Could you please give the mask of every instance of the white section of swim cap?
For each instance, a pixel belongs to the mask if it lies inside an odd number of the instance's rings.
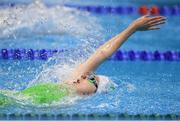
[[[112,89],[110,88],[114,88],[117,87],[117,84],[116,84],[109,78],[105,76],[99,75],[98,74],[99,79],[100,79],[97,92],[99,93],[111,91]]]

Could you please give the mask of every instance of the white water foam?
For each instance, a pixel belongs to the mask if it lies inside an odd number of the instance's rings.
[[[56,34],[58,35],[63,34],[67,34],[65,33],[81,38],[81,37],[94,36],[98,36],[99,30],[97,29],[101,27],[96,23],[95,24],[96,19],[92,17],[86,12],[81,12],[77,10],[63,6],[64,5],[59,5],[51,7],[48,7],[40,1],[39,2],[38,0],[33,3],[28,5],[20,5],[15,7],[11,7],[4,9],[0,9],[0,32],[1,30],[0,37],[3,38],[8,38],[12,37],[17,38],[24,36],[26,37],[29,36],[38,34],[48,35],[46,34],[52,35]],[[96,31],[97,33],[96,35],[92,35],[95,33],[92,31]]]

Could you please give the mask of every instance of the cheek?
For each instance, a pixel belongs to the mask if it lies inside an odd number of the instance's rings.
[[[85,82],[81,83],[81,86],[84,90],[88,90],[92,88],[90,84],[88,82],[84,81]]]
[[[82,83],[81,82],[80,87],[81,89],[88,92],[92,92],[94,90],[93,85],[89,84],[90,83],[86,81]]]

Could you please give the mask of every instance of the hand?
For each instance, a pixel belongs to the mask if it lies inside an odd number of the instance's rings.
[[[135,28],[136,31],[142,31],[153,30],[160,29],[159,26],[160,25],[165,23],[166,19],[164,16],[156,16],[152,17],[148,15],[144,15],[146,16],[143,16],[134,21],[131,25],[134,29]]]

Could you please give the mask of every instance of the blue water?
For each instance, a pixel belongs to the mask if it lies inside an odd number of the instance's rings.
[[[132,114],[142,113],[147,114],[157,113],[162,114],[174,113],[180,115],[180,62],[145,62],[139,61],[131,62],[107,61],[99,67],[97,71],[98,74],[105,75],[115,82],[118,86],[114,91],[107,93],[97,94],[85,98],[69,106],[58,108],[54,108],[48,107],[44,109],[33,108],[24,106],[15,106],[3,108],[0,108],[1,112],[41,112],[52,112],[57,113],[61,112],[72,113],[81,112],[85,113],[100,112],[102,113],[107,112],[115,113],[120,112],[126,112]],[[45,34],[33,33],[29,26],[17,30],[13,35],[9,34],[9,36],[0,36],[0,48],[30,48],[39,49],[46,48],[50,49],[61,48],[76,48],[81,42],[85,42],[85,39],[91,40],[98,45],[103,43],[124,29],[133,20],[140,15],[127,15],[105,14],[89,14],[90,18],[89,21],[94,21],[89,25],[99,25],[100,28],[93,27],[84,32],[79,31],[80,27],[77,31],[80,32],[80,36],[74,36],[65,29],[65,33],[57,34],[46,34],[46,30],[41,32]],[[161,30],[157,31],[142,32],[138,32],[134,35],[123,45],[121,49],[126,50],[159,50],[163,51],[170,50],[180,50],[179,37],[178,35],[180,30],[179,23],[180,25],[179,16],[167,16],[167,23],[163,25]],[[38,74],[44,70],[44,64],[47,62],[41,61],[28,61],[20,60],[22,61],[6,60],[0,60],[0,89],[21,90],[27,87],[28,83],[32,80],[36,78]],[[93,34],[97,29],[98,37]],[[117,1],[110,3],[114,6],[117,2]],[[52,26],[51,21],[47,28]],[[40,29],[44,28],[38,24]],[[125,1],[124,4],[131,4]],[[80,24],[83,27],[87,25],[86,21],[84,26]],[[71,22],[67,25],[74,24]],[[63,22],[69,22],[68,20]],[[75,27],[71,29],[77,29]],[[73,35],[74,31],[72,31]]]

